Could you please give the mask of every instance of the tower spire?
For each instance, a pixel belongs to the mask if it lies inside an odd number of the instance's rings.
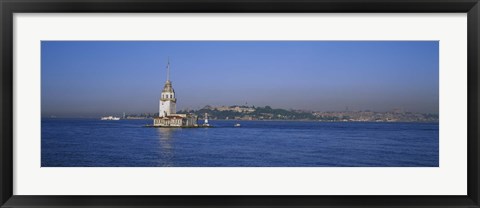
[[[169,58],[168,56],[167,70],[167,81],[169,81],[170,71],[170,65]]]

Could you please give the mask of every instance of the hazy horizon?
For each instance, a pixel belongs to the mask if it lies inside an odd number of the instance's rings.
[[[176,93],[178,110],[187,109],[199,109],[207,105],[216,106],[242,105],[317,111],[343,111],[347,108],[353,111],[367,110],[381,112],[397,109],[413,112],[438,114],[439,102],[439,41],[42,41],[41,54],[41,92],[42,116],[77,117],[92,117],[104,115],[122,114],[157,113],[160,94],[166,79],[166,64],[169,56],[171,67],[170,78]]]

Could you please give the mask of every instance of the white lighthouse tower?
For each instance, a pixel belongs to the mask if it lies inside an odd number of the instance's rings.
[[[172,114],[176,114],[176,102],[175,93],[171,83],[169,75],[170,73],[170,63],[168,59],[168,63],[166,68],[167,70],[167,79],[163,89],[161,95],[159,106],[159,117],[164,117],[168,116]]]

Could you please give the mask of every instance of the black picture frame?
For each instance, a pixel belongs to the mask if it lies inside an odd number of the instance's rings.
[[[1,93],[0,164],[0,207],[167,207],[333,207],[369,207],[373,206],[394,207],[480,207],[479,177],[479,139],[480,131],[478,127],[479,109],[478,105],[479,95],[479,20],[480,6],[478,0],[338,0],[223,0],[87,0],[83,1],[73,0],[0,0],[1,18],[1,50],[0,58],[1,68]],[[35,196],[13,195],[13,112],[14,106],[13,99],[13,13],[115,13],[117,12],[164,13],[210,12],[215,13],[284,13],[315,13],[319,12],[340,13],[467,13],[468,23],[468,162],[468,194],[464,196],[330,196],[325,195],[319,196],[85,196]]]

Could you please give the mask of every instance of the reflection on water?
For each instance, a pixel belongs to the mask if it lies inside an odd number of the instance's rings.
[[[157,134],[159,138],[160,150],[160,158],[159,165],[164,167],[168,167],[173,166],[174,153],[173,148],[173,133],[179,129],[173,128],[156,128],[157,130]]]
[[[42,119],[41,157],[42,167],[215,167],[438,167],[439,162],[438,139],[439,127],[438,123],[382,123],[314,122],[262,121],[241,121],[241,127],[233,127],[239,121],[210,121],[214,128],[147,128],[143,127],[148,120],[99,121],[98,119],[56,119]]]

